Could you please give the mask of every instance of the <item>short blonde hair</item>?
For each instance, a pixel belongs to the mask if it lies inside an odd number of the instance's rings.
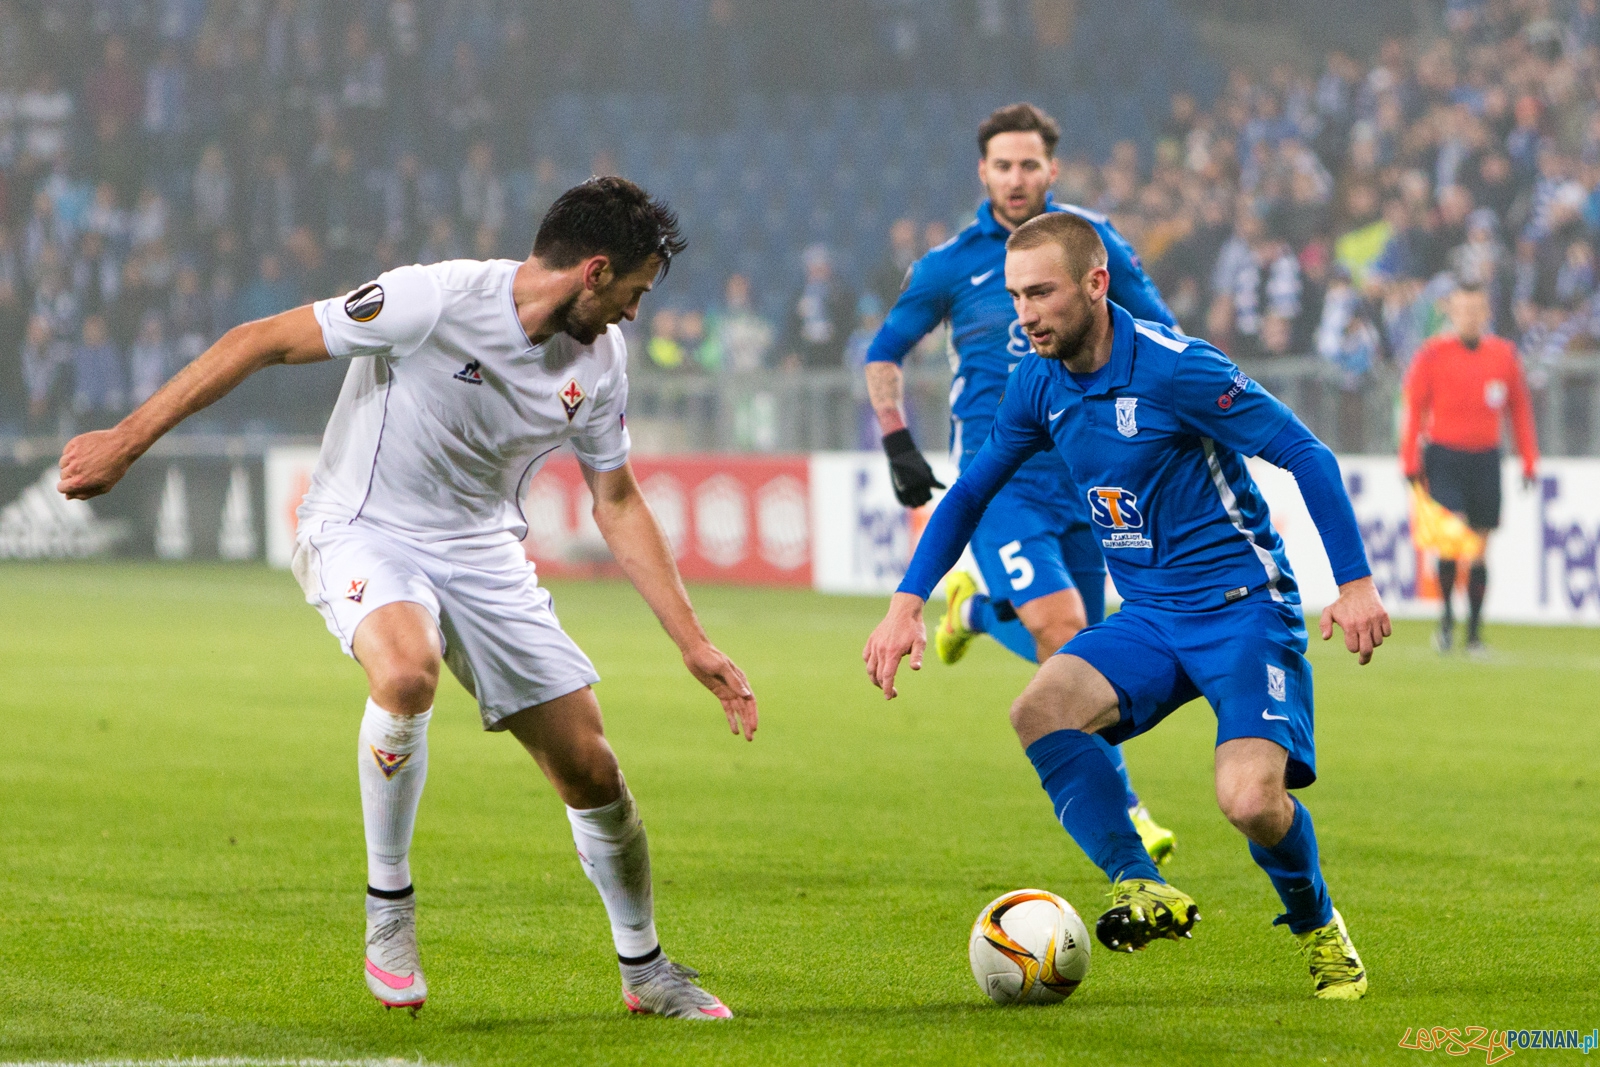
[[[1066,211],[1048,211],[1022,224],[1007,240],[1007,251],[1032,249],[1050,243],[1058,245],[1061,249],[1068,268],[1075,280],[1082,278],[1094,268],[1107,266],[1108,257],[1105,245],[1093,224],[1075,213]]]

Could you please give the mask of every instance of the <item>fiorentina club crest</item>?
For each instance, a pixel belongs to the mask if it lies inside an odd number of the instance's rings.
[[[568,381],[559,391],[557,395],[563,405],[569,423],[573,420],[574,416],[587,396],[574,377]]]
[[[1119,434],[1130,438],[1136,435],[1138,431],[1136,420],[1136,407],[1138,400],[1134,397],[1118,397],[1115,402],[1116,423]]]
[[[351,579],[345,595],[346,599],[358,603],[362,601],[367,583],[367,579],[363,578]]]
[[[379,749],[374,746],[368,746],[380,770],[384,775],[386,779],[391,779],[410,758],[410,754],[394,754]]]

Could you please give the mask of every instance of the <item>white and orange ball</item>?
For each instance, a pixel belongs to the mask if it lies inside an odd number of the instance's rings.
[[[999,1005],[1056,1003],[1070,996],[1090,971],[1090,941],[1085,923],[1067,900],[1045,890],[1022,889],[1006,893],[985,906],[974,924],[969,941],[969,957],[974,977],[981,990]]]

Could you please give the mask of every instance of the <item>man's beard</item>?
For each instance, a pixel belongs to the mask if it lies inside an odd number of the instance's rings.
[[[1043,197],[1036,201],[1028,204],[1020,218],[1007,215],[1003,207],[1004,198],[995,198],[991,193],[991,203],[994,207],[995,212],[1007,223],[1014,227],[1018,227],[1045,212],[1045,202]]]
[[[605,325],[597,326],[581,321],[575,313],[579,294],[574,294],[552,312],[549,322],[556,333],[566,333],[583,345],[594,344]]]
[[[1038,351],[1040,357],[1065,364],[1078,356],[1083,349],[1093,323],[1092,316],[1084,314],[1076,330],[1069,333],[1057,332],[1056,341],[1050,352]]]

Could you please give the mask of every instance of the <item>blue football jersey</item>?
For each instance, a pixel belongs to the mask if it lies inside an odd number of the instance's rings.
[[[1031,344],[1018,323],[1012,301],[1004,286],[1005,243],[1011,232],[997,222],[987,200],[977,210],[975,220],[953,238],[929,252],[912,266],[905,288],[870,345],[866,360],[901,363],[916,344],[942,321],[949,319],[952,343],[958,358],[951,389],[952,453],[963,468],[986,437],[1011,370],[1031,351]],[[1074,212],[1093,224],[1107,247],[1111,298],[1138,317],[1171,325],[1176,323],[1132,248],[1104,215],[1047,199],[1047,210]]]
[[[950,392],[951,419],[950,450],[959,470],[964,470],[988,435],[1009,374],[1032,349],[1004,285],[1005,244],[1011,232],[997,222],[987,200],[978,207],[975,220],[951,240],[930,251],[911,268],[905,288],[870,345],[866,360],[901,363],[914,346],[942,321],[948,319],[957,360]],[[1104,215],[1047,199],[1047,210],[1072,212],[1094,224],[1107,248],[1111,298],[1128,306],[1137,316],[1168,324],[1176,322],[1130,246]],[[1041,508],[1055,500],[1053,524],[1062,532],[1088,522],[1081,500],[1051,496],[1063,473],[1058,458],[1045,453],[1028,461],[1012,478],[1012,486],[1039,499]]]
[[[1061,363],[1030,355],[1015,369],[984,450],[1001,468],[1012,469],[1036,452],[1051,450],[1064,461],[1070,477],[1058,481],[1056,492],[1081,497],[1119,593],[1128,601],[1179,610],[1211,609],[1263,590],[1274,600],[1298,604],[1299,594],[1281,540],[1270,524],[1268,508],[1244,462],[1264,449],[1292,418],[1287,407],[1247,377],[1216,347],[1157,323],[1139,321],[1112,303],[1113,347],[1106,370],[1085,387]]]

